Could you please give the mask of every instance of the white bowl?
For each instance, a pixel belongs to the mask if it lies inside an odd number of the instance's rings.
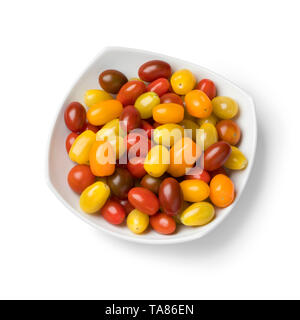
[[[200,66],[174,58],[155,53],[133,49],[110,47],[103,50],[77,81],[60,107],[54,124],[49,144],[48,165],[47,175],[50,188],[61,201],[76,215],[99,230],[103,231],[120,238],[136,242],[151,244],[168,244],[189,241],[202,237],[217,227],[230,213],[238,201],[245,187],[251,171],[255,156],[257,133],[257,127],[254,102],[247,93],[226,79]],[[79,205],[79,196],[70,189],[67,183],[67,176],[69,171],[74,165],[69,158],[65,149],[65,141],[69,132],[64,123],[64,111],[67,105],[74,100],[83,103],[84,92],[88,89],[99,88],[98,77],[101,72],[106,69],[117,69],[124,73],[128,78],[136,77],[139,66],[149,60],[158,59],[167,61],[174,71],[183,68],[190,69],[198,79],[208,78],[214,81],[217,87],[218,95],[228,96],[236,100],[240,108],[238,123],[242,131],[242,139],[239,147],[247,157],[249,162],[248,166],[244,171],[235,172],[231,175],[236,188],[236,199],[232,205],[223,209],[217,209],[216,217],[210,224],[200,227],[192,227],[179,226],[177,232],[173,235],[161,235],[153,231],[140,235],[135,235],[125,226],[115,226],[108,223],[100,216],[88,215],[81,211]]]

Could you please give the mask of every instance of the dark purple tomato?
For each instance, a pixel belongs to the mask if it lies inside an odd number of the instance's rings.
[[[230,144],[224,141],[220,141],[212,145],[208,148],[206,150],[204,153],[204,169],[209,171],[213,171],[223,166],[226,161],[230,155],[231,153],[231,148]]]
[[[166,178],[161,184],[159,190],[159,196],[160,204],[163,210],[163,212],[167,214],[172,216],[177,214],[181,211],[184,202],[183,195],[179,182],[176,179],[172,178]]]
[[[149,215],[153,215],[158,212],[160,205],[159,206],[159,201],[157,197],[154,193],[147,189],[142,187],[135,187],[130,190],[128,194],[128,199],[131,204],[137,209],[142,212]]]
[[[120,224],[125,220],[126,214],[124,209],[121,204],[115,201],[109,200],[108,200],[101,210],[101,213],[104,219],[110,223],[116,225]]]
[[[141,119],[139,111],[132,105],[129,105],[125,107],[122,112],[119,119],[120,121],[120,125],[123,130],[127,132],[129,132],[134,129],[139,128],[141,124]]]
[[[160,103],[174,103],[179,104],[183,106],[183,99],[182,101],[181,97],[174,93],[167,93],[163,95],[160,98]]]
[[[122,73],[120,71],[114,70],[104,70],[99,76],[99,81],[100,85],[105,91],[113,94],[117,94],[121,88],[128,80],[126,76]]]
[[[142,187],[146,188],[155,193],[158,194],[160,185],[162,181],[162,178],[160,177],[158,178],[150,176],[152,175],[146,174],[142,179],[140,183]]]
[[[107,180],[109,186],[112,194],[121,199],[126,199],[128,195],[129,190],[134,186],[134,180],[132,176],[128,170],[124,168],[118,167],[115,170],[114,174],[108,177]]]
[[[74,132],[79,132],[83,129],[86,124],[86,111],[84,107],[78,102],[71,102],[66,109],[64,113],[64,117],[65,123],[69,130],[70,130]]]
[[[119,92],[117,96],[117,100],[121,102],[124,106],[130,105],[134,105],[135,102],[138,97],[142,94],[146,92],[146,86],[144,82],[137,80],[132,80],[134,81],[130,81],[123,85]]]
[[[163,61],[159,60],[154,60],[144,63],[139,69],[138,74],[140,79],[147,82],[151,82],[159,78],[166,78],[168,79],[171,75],[172,71],[171,70],[171,66],[167,63]]]

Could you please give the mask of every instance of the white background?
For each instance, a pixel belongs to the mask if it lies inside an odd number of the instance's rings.
[[[235,299],[300,298],[300,231],[299,118],[300,114],[299,93],[300,57],[299,34],[300,27],[299,1],[193,1],[161,0],[141,1],[29,1],[2,1],[0,5],[0,93],[1,141],[0,164],[0,298],[56,298],[129,299],[141,298],[188,299]],[[259,131],[256,163],[248,185],[239,203],[230,216],[218,229],[199,241],[173,246],[146,246],[125,242],[98,232],[71,214],[55,197],[47,187],[44,176],[46,145],[52,120],[71,85],[100,50],[107,45],[123,46],[143,49],[170,55],[202,65],[228,78],[250,93],[256,101]]]

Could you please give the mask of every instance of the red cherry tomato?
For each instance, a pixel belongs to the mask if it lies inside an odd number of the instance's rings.
[[[121,204],[115,201],[109,200],[108,200],[101,210],[101,213],[104,219],[110,223],[116,225],[121,224],[124,220],[126,216],[125,210],[124,209]]]
[[[224,165],[224,164],[230,155],[231,153],[231,147],[228,142],[220,141],[216,143],[207,148],[204,153],[204,168],[209,171],[212,171],[217,169]]]
[[[137,131],[139,132],[131,132],[127,135],[126,140],[127,145],[128,157],[130,159],[134,157],[145,157],[148,153],[151,148],[151,142],[145,134],[140,130]]]
[[[132,80],[134,81],[130,81],[123,85],[119,92],[117,96],[117,100],[119,100],[123,105],[124,106],[130,105],[134,105],[135,101],[139,96],[145,92],[146,92],[146,86],[144,82],[137,80]]]
[[[64,117],[65,123],[69,130],[73,131],[74,132],[80,132],[84,127],[86,123],[86,111],[84,107],[78,102],[73,102],[69,104],[64,113]]]
[[[70,171],[68,175],[68,183],[72,190],[77,193],[81,194],[87,187],[94,183],[96,179],[94,175],[93,175],[89,166],[85,165],[75,165]]]
[[[176,229],[176,223],[173,218],[169,216],[165,213],[159,213],[155,215],[150,217],[150,224],[155,231],[162,234],[166,234],[165,235],[174,233]]]
[[[154,129],[160,126],[162,125],[157,122],[154,122],[153,125]]]
[[[130,203],[128,200],[129,199],[120,199],[116,197],[113,196],[111,199],[111,200],[118,202],[124,209],[127,216],[133,209],[134,211],[134,208]]]
[[[149,139],[151,139],[152,130],[154,130],[154,127],[148,122],[144,120],[142,120],[141,123],[141,128],[145,131],[148,136]]]
[[[120,125],[123,130],[127,132],[129,132],[134,129],[139,128],[141,124],[141,119],[139,111],[133,106],[131,105],[129,105],[125,107],[122,112],[119,119],[120,121]]]
[[[128,194],[128,199],[131,204],[137,209],[142,212],[149,215],[153,215],[158,211],[160,206],[159,201],[155,194],[149,190],[145,188],[139,187],[135,187],[130,190]]]
[[[209,173],[200,167],[195,167],[190,170],[189,171],[185,177],[186,180],[193,180],[193,179],[197,180],[201,180],[207,183],[207,184],[210,182],[211,178]]]
[[[181,97],[174,93],[167,93],[163,95],[160,98],[160,103],[174,103],[179,104],[183,106],[183,99],[182,101]]]
[[[147,91],[151,92],[155,92],[158,96],[161,96],[168,92],[170,87],[170,84],[168,80],[164,78],[159,78],[152,82],[147,86]]]
[[[168,178],[164,179],[160,186],[159,191],[159,198],[160,204],[164,212],[165,213],[172,216],[178,214],[181,210],[183,206],[184,198],[183,200],[183,195],[180,184],[179,183],[176,179],[169,177],[171,178]]]
[[[214,82],[208,79],[202,79],[198,84],[196,88],[197,89],[203,91],[209,98],[211,101],[215,96],[216,98],[216,88]]]
[[[151,82],[159,78],[168,78],[170,77],[172,72],[171,70],[171,66],[167,63],[163,61],[159,60],[153,60],[145,63],[139,68],[138,73],[140,79],[147,82]]]
[[[146,172],[144,168],[144,164],[145,158],[139,157],[135,157],[130,159],[127,165],[127,167],[130,173],[136,178],[141,178],[146,175],[147,172]]]
[[[73,132],[71,132],[68,136],[66,140],[66,149],[69,154],[69,150],[70,151],[72,145],[77,137],[78,137],[78,134]]]

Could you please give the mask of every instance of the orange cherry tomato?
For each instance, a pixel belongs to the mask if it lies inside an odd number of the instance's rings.
[[[165,213],[159,213],[152,216],[150,218],[150,224],[155,231],[162,234],[170,234],[175,232],[176,228],[176,223],[174,219],[170,216],[169,216]]]
[[[97,126],[103,125],[112,120],[119,117],[123,111],[123,107],[121,102],[117,100],[105,100],[107,101],[102,101],[97,103],[90,108],[87,113],[87,116],[88,120],[92,125]]]
[[[89,156],[90,165],[92,173],[96,176],[102,177],[107,176],[109,176],[113,174],[115,170],[115,166],[116,158],[113,148],[109,142],[103,141],[96,141],[93,145],[90,151]]]
[[[188,172],[190,168],[192,168],[201,155],[201,149],[199,145],[195,144],[191,138],[185,137],[174,144],[170,151],[170,164],[168,169],[168,173],[175,177],[179,177],[184,175]]]
[[[235,145],[239,142],[241,134],[241,131],[238,125],[235,121],[231,120],[221,120],[221,121],[217,123],[216,128],[218,132],[219,139],[227,142],[231,145]]]
[[[212,112],[213,109],[211,101],[208,97],[203,91],[197,90],[192,90],[192,91],[188,93],[185,97],[185,101],[187,110],[189,114],[197,118],[205,118],[209,117]]]
[[[223,208],[228,206],[234,201],[235,195],[235,188],[233,183],[230,178],[222,174],[218,174],[211,180],[210,185],[210,198],[213,204],[219,207]]]
[[[215,96],[216,98],[216,88],[214,82],[208,79],[202,79],[198,84],[196,88],[199,90],[203,91],[209,98],[211,101]]]
[[[182,121],[184,117],[184,109],[181,104],[171,103],[163,103],[165,104],[160,104],[154,107],[153,110],[153,119],[157,122],[161,124],[174,123],[178,123]]]

